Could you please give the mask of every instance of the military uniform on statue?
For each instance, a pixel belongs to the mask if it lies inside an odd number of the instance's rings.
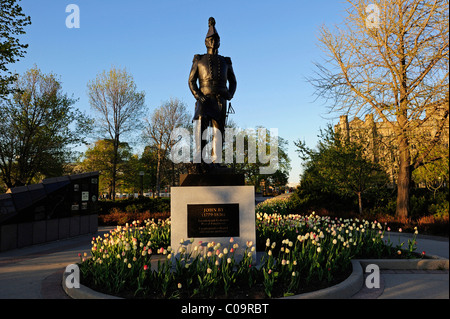
[[[225,128],[228,108],[227,103],[233,98],[237,84],[230,57],[224,57],[218,54],[218,49],[220,45],[220,38],[215,27],[215,20],[211,17],[208,22],[208,32],[205,39],[205,43],[207,50],[207,54],[198,54],[194,56],[193,62],[189,77],[189,87],[196,100],[194,117],[193,120],[197,125],[194,126],[195,141],[197,141],[195,152],[199,158],[194,157],[195,175],[214,175],[226,173],[231,173],[231,169],[228,169],[220,164],[218,160],[221,156],[223,147]],[[205,147],[208,143],[204,138],[204,132],[209,128],[213,130],[212,139],[208,144],[212,146],[210,152]],[[239,185],[243,184],[243,177],[239,175],[233,178]],[[216,178],[212,176],[204,176],[201,178],[211,180]],[[184,182],[188,183],[186,176],[183,176]],[[224,183],[216,181],[216,183],[222,184]],[[233,176],[228,176],[228,180]],[[216,136],[220,133],[220,137]]]

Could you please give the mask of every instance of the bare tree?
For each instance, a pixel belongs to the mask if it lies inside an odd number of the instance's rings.
[[[100,133],[113,141],[112,176],[112,198],[115,199],[115,188],[117,176],[118,153],[121,137],[131,132],[139,129],[145,106],[145,92],[137,92],[137,88],[132,76],[124,69],[123,70],[112,67],[110,71],[105,71],[98,75],[95,80],[88,82],[88,94],[91,107],[96,111],[98,115],[96,119]]]
[[[449,0],[383,0],[379,1],[355,0],[347,0],[349,7],[342,25],[336,26],[334,32],[325,27],[320,29],[320,44],[327,56],[325,64],[317,64],[317,75],[310,80],[317,90],[316,94],[331,101],[331,110],[356,115],[373,113],[390,127],[394,133],[394,142],[398,150],[399,165],[398,178],[397,216],[409,216],[409,195],[412,171],[425,164],[440,158],[432,156],[433,150],[442,141],[442,132],[448,128],[449,99],[448,86],[449,38]],[[428,130],[431,134],[426,138],[417,132]],[[426,127],[434,122],[432,131]]]
[[[175,140],[171,140],[171,133],[178,127],[186,127],[190,121],[190,117],[186,109],[186,105],[175,98],[164,103],[158,108],[154,110],[150,119],[146,119],[146,125],[143,134],[145,139],[149,142],[151,146],[155,147],[157,151],[156,185],[156,192],[159,197],[161,177],[161,168],[163,160],[176,142]]]

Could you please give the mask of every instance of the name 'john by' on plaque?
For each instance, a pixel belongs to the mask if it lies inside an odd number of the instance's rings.
[[[187,204],[187,215],[188,237],[193,238],[218,237],[239,237],[240,233],[239,224],[239,204],[233,203],[229,203],[225,204]]]

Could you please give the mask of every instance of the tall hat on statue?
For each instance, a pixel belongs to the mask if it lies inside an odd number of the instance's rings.
[[[212,17],[210,17],[208,21],[209,29],[207,34],[206,37],[207,38],[214,36],[217,36],[215,37],[220,38],[215,27],[215,25],[216,23],[214,18]]]

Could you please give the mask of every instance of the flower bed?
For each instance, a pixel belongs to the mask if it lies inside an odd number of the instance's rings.
[[[215,243],[201,243],[192,239],[191,250],[182,244],[176,248],[169,247],[170,237],[170,220],[135,222],[124,227],[119,227],[102,237],[93,238],[90,258],[81,257],[80,267],[82,283],[98,291],[128,298],[256,298],[288,296],[324,288],[335,284],[345,279],[351,272],[351,258],[405,258],[414,257],[415,238],[406,244],[391,242],[387,226],[377,222],[370,222],[365,220],[322,217],[312,214],[308,216],[257,213],[256,223],[257,229],[257,243],[247,243],[246,247],[238,247],[231,239],[227,248]],[[253,259],[255,249],[261,252],[256,260]],[[237,256],[243,256],[242,260],[238,260]],[[174,258],[175,253],[180,255]]]

